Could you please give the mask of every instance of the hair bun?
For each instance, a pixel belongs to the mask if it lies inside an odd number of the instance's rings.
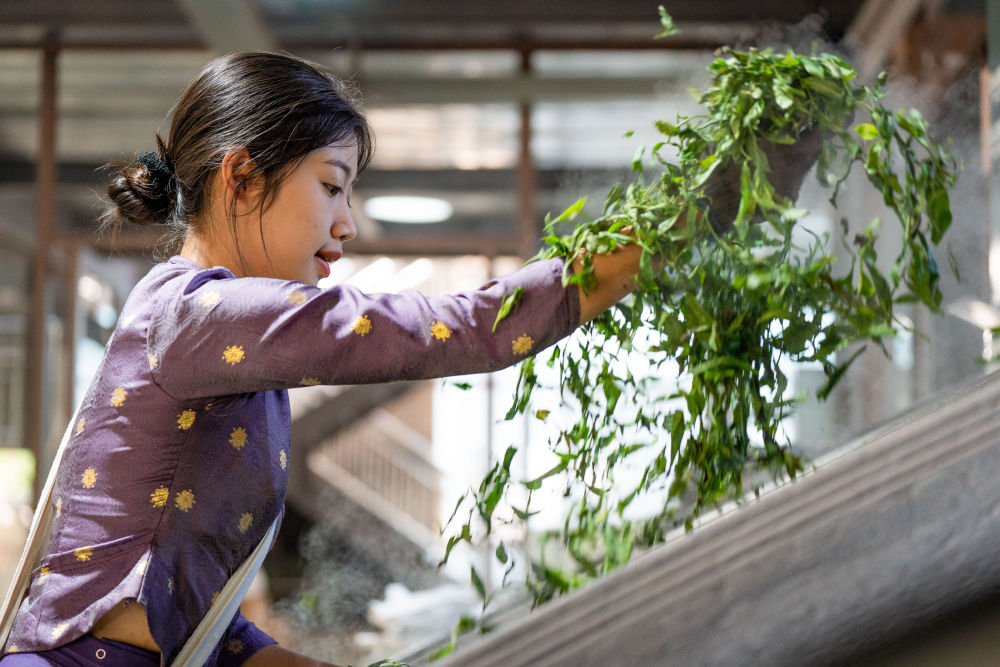
[[[171,167],[154,152],[141,154],[134,162],[122,162],[112,165],[113,170],[112,177],[107,189],[108,196],[117,209],[117,215],[125,221],[141,225],[164,224],[169,221],[176,199],[176,185]]]

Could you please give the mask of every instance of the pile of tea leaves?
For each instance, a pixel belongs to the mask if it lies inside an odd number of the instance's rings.
[[[820,364],[827,380],[818,397],[825,397],[857,355],[844,355],[845,347],[869,340],[880,346],[902,329],[897,307],[918,302],[937,312],[941,301],[934,250],[951,224],[949,189],[956,181],[957,164],[930,134],[919,111],[885,109],[884,77],[872,86],[858,84],[855,70],[841,58],[825,54],[723,49],[709,67],[713,84],[699,96],[704,114],[656,122],[663,140],[635,157],[631,181],[612,187],[598,216],[583,220],[583,200],[548,222],[543,257],[583,258],[583,271],[565,274],[566,283],[593,286],[592,257],[635,242],[643,249],[635,293],[583,328],[583,333],[523,363],[509,419],[521,414],[553,422],[556,413],[572,415],[549,440],[554,467],[536,479],[518,480],[510,469],[516,450],[509,447],[478,486],[456,504],[446,555],[460,542],[474,542],[500,522],[524,521],[534,513],[530,498],[546,484],[558,485],[571,504],[561,529],[547,533],[543,553],[560,544],[561,559],[531,558],[527,583],[538,603],[618,567],[636,551],[662,541],[666,533],[726,501],[748,494],[763,470],[774,477],[795,477],[804,467],[781,427],[799,400],[788,395],[788,361]],[[835,206],[849,172],[859,169],[893,216],[902,247],[889,263],[877,257],[882,221],[841,220],[839,233],[815,234],[801,224],[807,212],[774,189],[767,144],[792,144],[816,129],[822,132],[822,149],[813,173]],[[740,202],[732,229],[719,234],[708,221],[704,187],[717,171],[737,164]],[[555,371],[556,404],[537,404],[540,364]],[[499,542],[494,555],[504,568],[512,568],[514,545]],[[486,606],[490,593],[474,568],[471,577]],[[639,518],[628,508],[642,499],[646,510]],[[640,354],[643,364],[624,363]],[[673,26],[661,9],[665,29]]]

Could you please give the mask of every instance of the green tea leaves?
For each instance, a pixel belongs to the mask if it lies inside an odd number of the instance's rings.
[[[519,305],[524,292],[524,288],[519,286],[510,293],[504,295],[496,318],[492,330],[495,332],[501,321],[509,315]]]
[[[879,138],[879,133],[875,126],[870,123],[863,123],[855,126],[855,132],[863,139],[867,141],[871,141]]]
[[[661,4],[658,9],[660,18],[660,22],[663,28],[663,31],[655,36],[657,38],[663,38],[677,33],[678,31],[671,16],[667,12]]]
[[[631,242],[642,247],[637,288],[630,299],[586,325],[584,339],[555,346],[547,364],[558,377],[559,400],[532,409],[531,395],[539,383],[534,357],[523,363],[509,417],[534,415],[533,427],[550,432],[549,448],[559,462],[526,482],[511,479],[509,458],[497,463],[475,493],[476,517],[488,526],[508,489],[514,521],[532,517],[531,495],[554,488],[570,506],[561,529],[545,535],[539,554],[561,547],[559,566],[530,558],[529,587],[539,602],[621,565],[636,551],[660,541],[675,526],[692,526],[696,517],[760,484],[749,473],[794,478],[804,467],[781,426],[802,397],[792,395],[789,362],[818,363],[827,379],[816,395],[824,399],[866,347],[884,348],[900,327],[898,305],[917,302],[937,311],[941,302],[936,251],[952,222],[950,194],[958,168],[917,110],[886,110],[880,85],[859,87],[852,66],[834,55],[723,49],[708,67],[713,84],[698,95],[704,114],[655,122],[663,141],[635,154],[631,180],[612,187],[598,216],[587,220],[581,199],[548,225],[544,257],[583,258],[583,269],[564,278],[569,285],[593,286],[592,256]],[[815,175],[834,206],[853,169],[852,198],[865,186],[890,210],[883,220],[844,220],[834,229],[815,231],[806,212],[781,188],[787,166],[783,159],[814,139],[821,142]],[[735,220],[729,232],[710,225],[706,192],[723,178],[726,186],[710,196],[732,197]],[[447,545],[471,539],[468,524]],[[493,553],[505,565],[510,556],[503,545]],[[622,361],[640,355],[642,364]]]

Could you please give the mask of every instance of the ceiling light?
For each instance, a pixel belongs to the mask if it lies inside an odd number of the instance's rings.
[[[102,300],[104,293],[104,286],[95,278],[89,275],[84,274],[79,277],[77,285],[77,293],[80,298],[90,303],[95,304]]]
[[[449,202],[437,198],[414,196],[381,196],[367,199],[364,204],[364,212],[369,217],[378,221],[411,224],[424,224],[441,222],[450,218],[453,212],[453,207]]]

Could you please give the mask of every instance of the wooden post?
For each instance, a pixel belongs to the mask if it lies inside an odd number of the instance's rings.
[[[987,31],[987,65],[988,71],[983,77],[984,86],[982,94],[985,98],[982,105],[983,109],[984,168],[987,191],[987,204],[990,246],[989,251],[989,274],[991,299],[995,306],[1000,304],[1000,221],[997,216],[1000,211],[1000,171],[997,167],[1000,156],[1000,134],[997,124],[1000,119],[1000,0],[987,0],[986,5]]]
[[[535,207],[536,175],[531,143],[532,137],[532,103],[527,101],[520,104],[520,128],[519,159],[517,169],[517,180],[518,202],[516,232],[518,253],[522,258],[527,259],[535,254],[540,233],[535,218]],[[529,77],[531,73],[531,51],[526,49],[521,51],[521,77]]]
[[[48,463],[43,425],[44,377],[46,331],[48,256],[56,212],[56,130],[57,64],[59,49],[54,39],[49,39],[42,52],[42,70],[40,104],[40,131],[39,152],[36,171],[36,215],[34,241],[29,272],[30,302],[27,331],[27,350],[25,370],[25,402],[24,441],[35,457],[36,467],[33,487],[35,499],[39,498]]]
[[[75,405],[75,363],[77,303],[77,283],[80,247],[79,243],[72,237],[64,240],[63,247],[65,262],[63,268],[65,302],[62,315],[63,319],[63,376],[64,380],[62,413],[59,422],[66,425],[73,416]]]

